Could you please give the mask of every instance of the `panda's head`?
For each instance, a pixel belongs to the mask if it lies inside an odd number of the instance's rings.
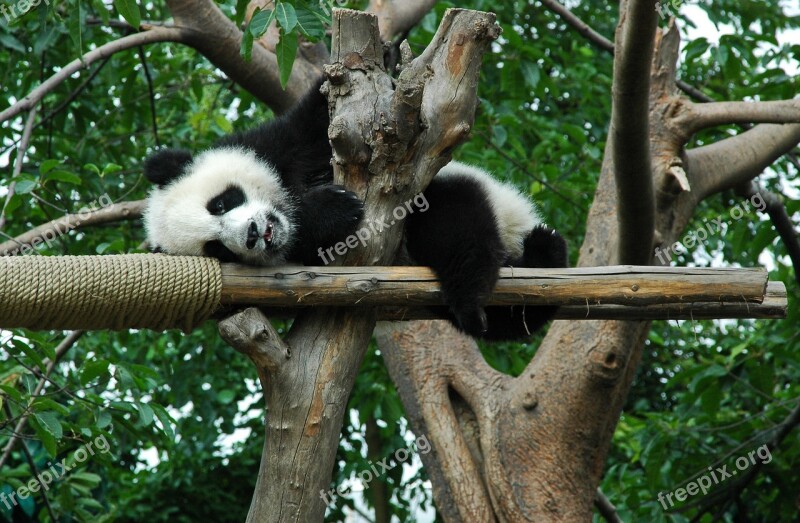
[[[175,255],[199,255],[212,256],[224,261],[237,261],[253,265],[276,265],[284,262],[291,248],[296,234],[295,207],[292,197],[281,183],[278,173],[267,163],[257,158],[254,152],[241,148],[216,148],[207,151],[194,158],[185,150],[165,149],[157,152],[146,160],[144,169],[145,177],[157,186],[150,192],[144,216],[147,238],[151,248]]]

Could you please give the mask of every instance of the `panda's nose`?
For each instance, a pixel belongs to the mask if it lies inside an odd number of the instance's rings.
[[[256,245],[257,242],[260,237],[258,233],[258,229],[257,225],[255,221],[251,221],[248,228],[246,246],[247,249],[253,249]]]

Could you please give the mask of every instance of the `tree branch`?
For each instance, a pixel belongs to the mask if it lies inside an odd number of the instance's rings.
[[[145,200],[122,202],[110,205],[94,211],[69,214],[36,227],[12,239],[0,244],[0,255],[11,255],[15,254],[25,247],[47,239],[52,239],[63,235],[74,229],[126,220],[133,220],[139,218],[145,207]]]
[[[686,156],[686,171],[694,181],[693,188],[694,198],[699,202],[708,196],[745,183],[756,177],[776,160],[796,146],[800,140],[800,124],[779,125],[775,124],[761,124],[750,130],[733,137],[705,146],[687,151]]]
[[[445,521],[495,521],[492,499],[485,481],[481,430],[490,430],[485,414],[499,407],[493,404],[507,378],[488,368],[473,340],[455,332],[453,328],[443,321],[417,322],[413,328],[401,328],[385,323],[378,323],[375,333],[382,355],[403,403],[407,418],[416,432],[426,434],[431,443],[432,451],[420,456],[432,482],[437,508]],[[471,381],[469,388],[482,390],[479,411],[471,411],[450,392],[450,380],[462,372],[460,389],[465,389],[464,381]],[[446,350],[441,345],[442,339],[447,341]],[[467,361],[476,363],[472,369]]]
[[[684,118],[690,133],[695,133],[703,129],[724,125],[735,124],[772,123],[774,124],[800,123],[800,100],[782,100],[780,101],[745,102],[717,102],[696,104],[691,102],[686,104],[687,113]]]
[[[37,112],[37,107],[33,106],[30,110],[22,134],[19,146],[17,150],[17,155],[15,165],[12,174],[12,180],[20,175],[27,151],[30,144],[30,140]],[[4,204],[0,213],[0,230],[3,229],[6,223],[6,209],[15,193],[16,181],[12,181],[9,185]]]
[[[649,107],[650,79],[657,19],[653,0],[627,0],[620,4],[620,20],[617,31],[614,66],[612,115],[611,119],[610,138],[613,142],[613,157],[618,204],[619,239],[618,258],[621,264],[645,264],[650,262],[655,224],[655,209],[649,138]]]
[[[85,54],[81,58],[74,60],[65,66],[16,103],[0,113],[0,122],[3,122],[26,110],[29,110],[39,103],[44,96],[49,93],[75,73],[86,68],[93,63],[119,52],[146,44],[161,42],[181,42],[185,43],[191,40],[205,37],[201,34],[196,34],[186,28],[153,26],[142,32],[126,36],[103,45]]]
[[[596,508],[603,518],[610,523],[623,523],[617,512],[616,508],[598,487],[596,494],[595,503]]]
[[[276,55],[260,45],[253,45],[250,62],[245,61],[240,52],[242,32],[217,6],[212,0],[168,0],[167,4],[178,26],[189,29],[184,42],[198,51],[254,96],[278,112],[283,112],[293,105],[322,74],[320,68],[300,56],[295,60],[290,78],[285,90],[281,86]]]
[[[578,33],[601,49],[614,54],[614,43],[596,31],[574,14],[567,8],[556,0],[540,0],[543,6],[559,16],[569,25],[576,29]]]

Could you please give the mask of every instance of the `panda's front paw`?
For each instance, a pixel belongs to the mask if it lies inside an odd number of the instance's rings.
[[[345,241],[350,235],[354,234],[364,214],[364,205],[354,192],[349,191],[338,185],[325,185],[308,190],[302,202],[301,212],[304,234],[304,242],[308,250],[316,252],[317,247],[327,248],[338,242]]]
[[[488,328],[488,323],[486,314],[483,308],[475,304],[470,305],[458,306],[451,306],[450,309],[453,315],[458,328],[467,334],[473,337],[482,337],[486,332]]]
[[[345,224],[349,234],[355,231],[355,228],[364,216],[364,203],[356,194],[339,185],[324,186],[324,195],[321,196],[325,201],[324,207],[326,214],[334,218],[337,223]]]

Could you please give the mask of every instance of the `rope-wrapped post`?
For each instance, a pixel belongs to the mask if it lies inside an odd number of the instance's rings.
[[[219,306],[222,288],[220,263],[215,259],[200,257],[179,257],[162,255],[132,254],[107,256],[20,256],[0,258],[0,327],[44,330],[57,329],[112,329],[145,328],[159,330],[178,328],[188,332],[209,318]]]

